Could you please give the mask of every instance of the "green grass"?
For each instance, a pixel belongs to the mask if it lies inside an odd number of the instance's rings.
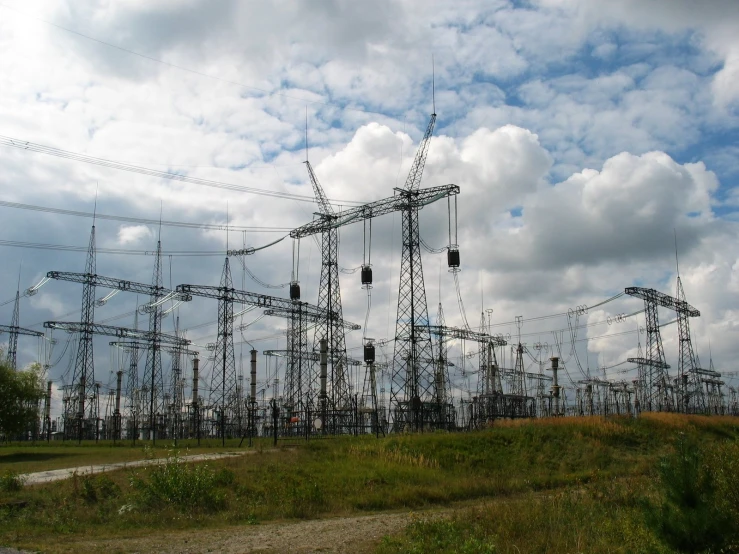
[[[249,524],[271,520],[310,518],[401,509],[417,512],[436,506],[458,506],[460,502],[477,505],[452,520],[417,521],[404,536],[389,539],[380,547],[388,552],[453,552],[442,545],[435,550],[412,537],[453,537],[452,543],[462,545],[470,552],[484,552],[495,544],[496,552],[520,551],[539,552],[616,552],[661,551],[628,549],[637,544],[661,544],[644,527],[641,503],[658,493],[651,488],[659,458],[673,451],[674,438],[680,433],[691,437],[697,445],[711,446],[739,439],[739,419],[659,415],[632,419],[573,418],[505,423],[477,433],[399,435],[377,440],[373,437],[351,437],[297,442],[273,452],[268,441],[261,442],[253,455],[198,464],[191,475],[179,470],[157,476],[155,467],[118,471],[98,477],[79,477],[55,484],[27,487],[20,491],[0,493],[0,543],[52,551],[75,551],[74,542],[83,538],[127,536],[167,530]],[[200,506],[183,492],[193,480],[206,484],[215,496]],[[66,446],[37,453],[65,453],[74,456],[97,456],[99,447],[74,448]],[[543,550],[545,535],[557,548]]]
[[[150,441],[137,441],[134,447],[130,441],[117,441],[115,445],[110,441],[84,441],[80,446],[74,441],[53,442],[49,443],[41,442],[31,445],[27,443],[14,443],[0,446],[0,473],[4,471],[14,471],[20,473],[28,473],[66,468],[142,460],[148,456],[159,457],[166,457],[168,452],[172,447],[172,442],[159,440],[154,447]],[[208,453],[238,450],[239,439],[226,440],[226,446],[222,448],[220,439],[202,440],[199,448],[196,440],[178,441],[178,448],[191,454]],[[265,439],[260,439],[260,444],[272,444]]]

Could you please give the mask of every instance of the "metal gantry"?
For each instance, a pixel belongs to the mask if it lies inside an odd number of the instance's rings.
[[[95,334],[125,338],[141,339],[149,342],[145,379],[148,386],[149,397],[143,418],[148,421],[151,438],[156,439],[156,420],[162,409],[163,387],[161,376],[161,357],[159,350],[161,344],[189,344],[182,339],[161,333],[161,306],[166,298],[175,298],[181,301],[190,301],[192,296],[173,293],[161,286],[161,241],[158,240],[154,273],[154,284],[150,285],[122,279],[96,275],[95,246],[95,228],[93,224],[87,255],[85,273],[49,271],[46,278],[83,284],[81,322],[44,322],[45,328],[60,329],[80,334],[72,383],[79,387],[68,401],[65,416],[65,433],[68,438],[91,438],[93,428],[84,422],[97,422],[99,418],[95,402],[85,403],[87,398],[96,398],[93,357],[93,338]],[[149,295],[151,302],[142,308],[150,314],[150,327],[148,333],[134,329],[104,325],[94,323],[95,295],[96,286],[114,290]],[[68,424],[77,421],[76,430]]]
[[[286,393],[290,396],[283,401],[283,418],[287,418],[288,428],[300,435],[310,433],[311,413],[315,408],[315,376],[312,369],[313,365],[307,344],[307,330],[310,323],[327,319],[326,310],[305,302],[234,289],[230,277],[228,258],[226,258],[220,286],[213,286],[182,284],[175,287],[178,293],[219,300],[218,336],[222,344],[220,351],[221,373],[218,383],[220,389],[217,407],[220,413],[231,413],[231,422],[237,412],[228,412],[229,395],[236,389],[235,371],[229,372],[229,352],[233,352],[233,325],[232,308],[226,307],[235,303],[262,308],[265,314],[287,318],[289,322],[287,355],[288,363],[286,378]],[[233,433],[235,428],[225,417],[221,417],[218,426],[218,434],[225,441],[226,434]],[[340,320],[341,327],[360,328]],[[224,353],[226,358],[224,371]]]
[[[395,190],[395,196],[327,215],[322,214],[315,220],[292,231],[289,235],[295,239],[304,238],[346,225],[370,219],[399,211],[403,214],[403,254],[401,260],[401,279],[399,287],[398,315],[396,327],[395,352],[392,373],[391,399],[392,425],[395,430],[408,428],[419,429],[423,426],[421,413],[424,409],[423,402],[434,402],[434,381],[433,358],[430,333],[428,329],[428,315],[420,254],[420,241],[418,223],[418,213],[423,207],[439,200],[459,194],[460,190],[456,184],[422,189],[418,188],[430,137],[435,119],[434,115],[415,160],[405,188]],[[426,410],[426,414],[431,418],[427,423],[432,426],[438,425],[432,415],[434,410]]]
[[[647,338],[645,358],[628,358],[628,361],[644,367],[643,398],[644,403],[640,408],[645,411],[674,411],[675,407],[672,384],[667,371],[670,367],[666,362],[660,329],[658,313],[658,306],[661,306],[674,309],[678,307],[675,298],[655,290],[638,287],[629,287],[625,289],[625,294],[644,300]],[[695,310],[697,316],[699,312]]]

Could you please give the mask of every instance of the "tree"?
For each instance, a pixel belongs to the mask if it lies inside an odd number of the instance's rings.
[[[17,371],[13,370],[3,357],[0,361],[0,434],[4,434],[6,438],[16,436],[34,427],[37,423],[39,415],[39,404],[44,395],[42,367],[37,363],[32,364],[22,370]]]

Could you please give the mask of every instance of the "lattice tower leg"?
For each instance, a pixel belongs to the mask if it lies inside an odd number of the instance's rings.
[[[88,328],[94,321],[95,287],[92,280],[96,270],[95,247],[95,225],[91,230],[90,240],[87,253],[85,273],[86,277],[82,289],[82,297],[81,320],[83,330],[80,332],[72,380],[73,386],[76,390],[67,405],[67,411],[65,415],[65,433],[68,438],[75,438],[79,440],[86,438],[94,438],[95,426],[98,416],[95,402],[86,403],[86,400],[95,396],[95,384],[93,350],[93,334]]]
[[[422,266],[419,235],[418,208],[402,211],[402,231],[403,239],[396,325],[395,345],[392,370],[390,400],[394,431],[421,430],[426,422],[436,426],[434,414],[429,414],[428,404],[435,398],[433,369],[431,361],[433,357],[430,333],[428,327],[428,312]]]
[[[218,413],[218,419],[217,423],[220,437],[224,442],[226,437],[238,432],[236,428],[240,419],[241,411],[237,398],[237,378],[233,340],[233,299],[225,293],[218,301],[218,338],[214,355],[214,365],[211,382],[210,403]],[[221,289],[228,291],[233,289],[233,283],[230,270],[229,259],[225,258],[220,285]]]
[[[19,326],[19,290],[17,290],[14,303],[13,315],[12,316],[9,335],[8,348],[6,357],[8,364],[13,370],[17,370],[17,358],[18,332],[17,330]]]
[[[146,405],[146,412],[144,416],[151,440],[155,440],[159,435],[160,420],[165,412],[164,399],[164,383],[161,358],[161,343],[160,339],[162,322],[162,305],[149,306],[149,330],[153,337],[148,347],[144,376],[144,385],[148,390],[148,397]],[[150,305],[156,303],[162,298],[163,294],[161,263],[161,242],[158,240],[152,283],[158,290],[150,296]]]
[[[326,339],[328,346],[328,362],[330,366],[328,385],[329,410],[332,414],[330,427],[334,433],[350,432],[351,428],[351,398],[347,376],[347,359],[345,333],[343,325],[343,311],[340,290],[338,260],[338,229],[331,229],[322,233],[321,253],[322,261],[317,308],[327,311],[328,317],[319,321],[316,326],[314,337],[314,352],[320,351],[320,339]],[[315,382],[310,384],[315,388]]]

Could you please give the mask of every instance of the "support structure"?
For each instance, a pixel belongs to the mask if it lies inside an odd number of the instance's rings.
[[[15,300],[13,314],[10,326],[0,325],[0,333],[7,332],[9,336],[6,358],[8,365],[15,370],[17,369],[17,355],[18,339],[19,335],[34,336],[40,338],[44,337],[44,333],[29,329],[24,328],[19,326],[19,301],[20,297],[19,290],[17,290]]]
[[[314,408],[309,369],[312,365],[307,347],[307,329],[310,322],[316,322],[327,319],[326,311],[304,302],[233,289],[231,278],[227,257],[220,286],[211,286],[182,284],[177,286],[177,293],[219,300],[219,325],[218,336],[221,343],[220,356],[216,354],[216,361],[220,363],[220,379],[217,383],[220,389],[216,407],[227,415],[236,413],[228,409],[229,391],[236,391],[235,369],[231,374],[228,358],[226,358],[224,371],[223,352],[227,356],[233,352],[233,318],[228,316],[230,310],[226,306],[235,302],[264,309],[264,314],[287,318],[290,323],[289,328],[293,334],[288,336],[288,373],[285,380],[290,382],[286,389],[285,409],[281,410],[288,421],[287,434],[304,434],[309,432],[310,413]],[[218,436],[224,437],[234,427],[224,418],[219,418]],[[359,329],[358,325],[348,324],[342,320],[340,326]],[[300,413],[297,409],[298,403],[303,407]]]
[[[659,306],[673,310],[687,322],[687,317],[696,317],[700,315],[699,311],[691,306],[683,299],[673,297],[652,289],[637,287],[629,287],[624,290],[626,294],[644,300],[647,337],[647,345],[645,358],[628,358],[629,362],[635,363],[644,368],[643,372],[645,379],[641,388],[642,401],[639,409],[649,411],[675,411],[679,406],[684,404],[684,397],[679,404],[675,401],[674,388],[667,371],[670,366],[666,363],[659,326],[658,311]],[[687,356],[692,360],[692,347],[689,340],[689,331],[686,326],[688,337],[686,346],[689,350]],[[681,334],[681,358],[682,354],[683,343]],[[678,385],[682,382],[682,377],[678,377]]]
[[[337,227],[327,226],[321,231],[321,271],[317,307],[326,312],[326,318],[317,322],[314,338],[313,352],[319,351],[321,339],[327,341],[327,350],[330,366],[327,389],[327,402],[331,407],[331,421],[323,421],[323,430],[330,428],[332,434],[350,433],[352,415],[350,394],[347,376],[347,360],[345,333],[343,323],[343,312],[340,291],[338,258],[339,240]],[[335,213],[318,180],[309,161],[306,160],[306,165],[323,221],[332,221],[335,217]]]
[[[95,228],[93,224],[87,255],[85,273],[78,273],[51,271],[46,274],[48,279],[78,283],[83,285],[81,318],[80,323],[46,322],[45,326],[49,328],[77,329],[79,340],[72,383],[78,387],[76,395],[70,397],[65,414],[65,435],[69,438],[91,438],[92,431],[83,429],[83,421],[97,421],[98,415],[92,402],[85,407],[85,398],[94,395],[93,335],[97,333],[110,336],[123,337],[140,336],[137,329],[116,328],[94,324],[95,292],[96,286],[114,290],[149,295],[151,301],[141,309],[150,314],[150,328],[146,336],[149,344],[144,382],[149,393],[148,402],[144,403],[145,414],[144,418],[148,421],[151,438],[155,438],[157,414],[161,414],[161,400],[164,394],[161,372],[161,355],[159,351],[162,343],[176,343],[179,339],[164,336],[161,332],[162,305],[166,299],[189,301],[192,296],[177,294],[161,286],[161,240],[157,244],[154,278],[154,283],[150,285],[96,274],[95,245]],[[69,425],[72,421],[77,421],[76,430]]]

